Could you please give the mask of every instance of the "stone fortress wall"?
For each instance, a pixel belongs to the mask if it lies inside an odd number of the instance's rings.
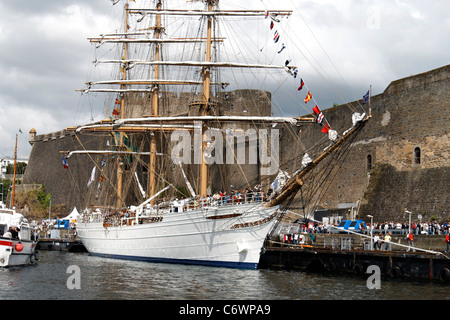
[[[437,218],[444,219],[448,217],[449,171],[450,65],[421,74],[394,81],[380,94],[372,97],[372,117],[359,134],[348,156],[317,206],[330,209],[341,208],[361,201],[360,218],[367,220],[366,216],[371,213],[376,221],[405,220],[405,209],[423,215],[425,219]],[[30,141],[33,145],[27,170],[23,182],[45,184],[52,197],[52,203],[66,203],[68,213],[76,206],[79,210],[83,200],[82,194],[91,169],[85,165],[88,155],[79,156],[70,163],[72,172],[79,172],[77,176],[69,177],[63,167],[59,151],[79,149],[80,145],[75,136],[66,130],[43,135],[30,132]],[[313,126],[287,128],[281,131],[280,152],[281,168],[293,172],[301,166],[301,158],[305,150],[314,149],[316,144],[325,135]],[[238,90],[219,97],[221,104],[220,115],[270,115],[270,93],[256,90]],[[358,111],[357,101],[323,111],[330,124],[340,133],[351,126],[349,105],[354,105]],[[193,112],[189,107],[178,107],[182,105],[187,106],[192,97],[182,94],[172,96],[167,94],[165,103],[170,106],[164,116],[187,115]],[[212,175],[227,177],[218,188],[239,184],[239,166],[224,166]],[[151,113],[151,103],[145,106],[136,102],[133,116]],[[257,166],[242,169],[250,175],[248,181],[253,183],[260,179]],[[99,141],[92,141],[90,135],[80,135],[84,145],[93,147]],[[296,134],[300,134],[302,145],[293,143]],[[79,186],[73,189],[74,182]]]
[[[372,117],[360,132],[348,155],[317,207],[334,209],[361,203],[359,218],[368,221],[367,215],[373,215],[375,221],[407,221],[409,217],[405,210],[413,212],[413,219],[417,220],[417,215],[421,214],[425,220],[449,218],[450,214],[448,203],[450,190],[449,168],[450,164],[450,142],[449,138],[450,126],[450,66],[446,66],[392,82],[382,93],[371,98]],[[351,104],[356,110],[360,110],[357,101],[325,110],[324,114],[332,126],[340,133],[352,125],[348,109]],[[301,135],[307,150],[323,137],[323,133],[318,130],[306,130]],[[292,143],[286,140],[283,146],[284,158],[289,159],[288,153],[292,153]],[[363,106],[368,113],[368,104]],[[302,154],[301,149],[293,152]]]

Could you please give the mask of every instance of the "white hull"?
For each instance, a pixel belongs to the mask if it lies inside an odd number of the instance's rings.
[[[24,240],[20,242],[23,246],[22,250],[18,251],[16,246],[19,240],[14,240],[3,238],[0,241],[0,267],[10,267],[28,265],[34,262],[36,258],[35,254],[36,242]]]
[[[183,212],[173,212],[163,215],[162,221],[150,223],[116,226],[104,226],[102,222],[91,222],[85,223],[78,221],[77,228],[79,237],[90,254],[114,258],[158,262],[220,266],[243,268],[257,268],[265,238],[275,222],[275,217],[278,208],[265,208],[261,205],[251,204],[243,204],[234,206],[210,207],[206,209]],[[228,216],[240,214],[240,216]]]
[[[0,202],[0,229],[2,236],[0,239],[0,267],[8,267],[28,265],[36,261],[36,241],[32,241],[31,235],[33,228],[28,223],[22,214],[18,213],[13,209],[9,209]],[[14,237],[10,231],[11,228],[17,228],[17,235]]]

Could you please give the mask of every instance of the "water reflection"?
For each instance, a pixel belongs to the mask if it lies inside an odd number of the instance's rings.
[[[355,277],[344,275],[334,275],[272,270],[240,270],[221,268],[148,263],[109,259],[94,257],[84,253],[73,253],[41,251],[38,265],[22,268],[0,269],[0,299],[47,299],[64,300],[68,299],[141,300],[157,299],[162,300],[306,300],[381,300],[414,299],[441,300],[450,299],[450,292],[448,286],[437,283],[430,283],[426,281],[382,280],[381,290],[371,290],[367,288],[365,277]],[[66,281],[70,275],[66,272],[69,265],[76,265],[80,267],[81,275],[81,290],[68,290]]]

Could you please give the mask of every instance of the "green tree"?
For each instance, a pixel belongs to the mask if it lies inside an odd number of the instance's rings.
[[[12,180],[6,179],[4,179],[0,181],[0,194],[4,195],[3,196],[3,202],[5,203],[8,196],[12,187]],[[1,201],[1,197],[0,195],[0,199]]]
[[[44,209],[48,209],[50,205],[51,195],[46,193],[46,189],[44,184],[41,188],[37,189],[37,199],[39,203],[42,207]]]
[[[24,174],[25,171],[27,166],[27,163],[23,162],[17,162],[16,165],[16,174]],[[9,164],[7,167],[6,175],[7,174],[13,174],[14,172],[14,164]]]

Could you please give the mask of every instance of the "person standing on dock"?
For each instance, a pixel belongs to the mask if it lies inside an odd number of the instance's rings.
[[[407,236],[408,243],[408,247],[407,252],[409,252],[412,248],[413,252],[415,252],[414,243],[413,232],[411,231]]]
[[[390,232],[386,232],[388,233],[386,234],[384,239],[385,243],[385,249],[386,251],[390,251],[391,249],[391,239]]]
[[[447,247],[445,252],[447,253],[449,252],[450,244],[450,232],[448,231],[446,235],[445,240],[447,244]]]
[[[380,238],[377,232],[374,236],[373,240],[374,244],[374,248],[375,250],[379,250],[381,246]]]
[[[315,246],[314,245],[316,241],[316,237],[315,233],[311,232],[313,233],[310,233],[310,237],[311,245]]]

